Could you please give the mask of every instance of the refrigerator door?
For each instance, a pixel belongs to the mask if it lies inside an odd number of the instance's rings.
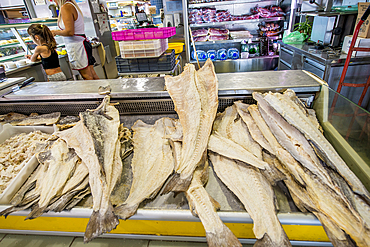
[[[111,30],[109,22],[108,13],[106,12],[101,12],[101,10],[98,2],[94,0],[88,0],[84,2],[79,2],[78,4],[82,11],[84,16],[85,30],[86,36],[91,37],[97,37],[102,44],[105,50],[106,55],[105,58],[99,58],[101,59],[105,59],[105,62],[103,68],[108,79],[113,79],[117,78],[118,74],[116,66],[115,57],[117,55],[115,47],[114,42],[111,35]]]

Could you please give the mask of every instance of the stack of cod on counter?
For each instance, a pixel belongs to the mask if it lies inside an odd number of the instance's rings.
[[[184,192],[193,215],[199,217],[204,227],[209,246],[242,246],[237,238],[221,220],[216,211],[221,207],[204,188],[211,170],[240,201],[255,223],[253,230],[257,240],[254,246],[292,246],[276,214],[274,185],[284,183],[297,207],[303,212],[312,212],[320,221],[334,246],[367,246],[370,242],[370,194],[325,138],[313,110],[305,108],[292,90],[288,90],[283,93],[252,93],[257,105],[248,105],[238,101],[217,115],[218,103],[218,83],[212,62],[208,60],[197,72],[194,65],[188,64],[181,75],[175,77],[165,76],[166,87],[174,103],[179,119],[161,118],[151,125],[139,120],[132,126],[133,134],[120,124],[118,109],[110,104],[108,95],[97,109],[80,113],[81,120],[71,128],[56,133],[53,138],[49,138],[47,148],[37,154],[40,165],[22,187],[11,202],[13,206],[0,213],[5,216],[14,211],[31,208],[29,219],[36,218],[44,212],[67,210],[72,208],[87,194],[91,192],[93,199],[93,211],[85,233],[85,242],[114,229],[119,223],[118,218],[126,220],[135,214],[141,203],[147,199],[152,199],[161,194]],[[111,194],[122,172],[122,160],[132,151],[131,140],[133,145],[133,155],[131,166],[133,178],[129,195],[121,205],[112,205]]]

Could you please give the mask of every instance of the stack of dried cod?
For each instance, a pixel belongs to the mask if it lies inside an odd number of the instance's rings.
[[[11,201],[12,206],[0,213],[5,216],[13,212],[30,208],[32,209],[26,219],[32,219],[38,217],[45,212],[52,211],[58,212],[71,209],[88,194],[93,194],[93,211],[86,229],[84,241],[87,242],[98,236],[115,228],[119,223],[118,218],[114,214],[110,199],[111,193],[122,171],[122,163],[121,154],[125,159],[132,150],[130,140],[131,132],[121,125],[118,110],[110,104],[109,96],[106,96],[100,106],[96,109],[80,113],[81,120],[72,128],[63,131],[57,132],[54,139],[49,141],[48,146],[44,151],[37,154],[37,158],[40,164],[34,172]]]
[[[118,218],[127,219],[135,214],[141,202],[156,197],[159,193],[184,192],[193,214],[199,217],[205,229],[208,246],[241,246],[240,242],[221,220],[216,212],[221,207],[207,192],[204,187],[208,177],[210,163],[219,179],[237,196],[255,223],[253,230],[257,240],[254,246],[292,246],[276,215],[275,196],[272,186],[283,180],[294,202],[302,212],[310,211],[319,219],[334,246],[367,246],[370,241],[370,196],[368,192],[324,137],[313,110],[306,109],[291,90],[281,93],[252,94],[258,104],[252,105],[236,102],[222,113],[216,115],[218,106],[218,83],[212,63],[209,59],[200,70],[196,71],[194,65],[187,65],[182,74],[176,77],[166,77],[166,87],[174,103],[179,119],[161,118],[151,125],[138,120],[132,128],[134,135],[131,139],[131,132],[120,125],[118,110],[110,104],[108,96],[96,110],[80,113],[80,119],[74,127],[57,133],[56,138],[49,141],[47,150],[36,155],[41,164],[13,199],[12,206],[0,214],[7,215],[12,212],[32,207],[32,211],[27,218],[34,218],[49,210],[58,211],[71,208],[90,191],[93,197],[93,211],[85,233],[85,242],[113,229],[119,224]],[[134,147],[134,153],[131,165],[133,180],[128,198],[114,209],[110,201],[112,191],[122,171],[122,160],[132,151],[131,140]]]
[[[166,86],[175,104],[176,110],[179,116],[179,120],[164,118],[157,120],[154,125],[148,125],[139,120],[133,125],[134,156],[132,160],[133,181],[129,196],[123,204],[115,208],[115,213],[122,219],[127,219],[134,215],[140,203],[146,199],[154,198],[164,185],[162,193],[167,193],[171,191],[184,191],[193,214],[199,216],[205,228],[207,240],[210,246],[242,246],[237,238],[223,223],[215,211],[221,206],[208,194],[203,186],[208,179],[207,145],[218,106],[218,83],[212,63],[209,59],[200,70],[196,71],[194,65],[187,65],[183,73],[176,77],[166,77]]]

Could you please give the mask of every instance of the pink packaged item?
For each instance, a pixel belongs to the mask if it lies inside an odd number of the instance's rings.
[[[194,42],[204,42],[208,40],[208,36],[197,36],[199,37],[195,37],[193,38]]]
[[[227,29],[214,28],[210,28],[208,31],[211,36],[227,35],[229,34],[229,30]]]
[[[224,35],[217,35],[215,36],[209,36],[208,39],[210,41],[217,41],[224,40],[228,40],[228,36]]]

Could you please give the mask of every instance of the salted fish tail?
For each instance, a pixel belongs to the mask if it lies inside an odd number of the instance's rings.
[[[253,246],[254,247],[276,247],[276,243],[272,241],[268,234],[266,232],[263,237],[261,239],[257,239],[257,240]],[[291,244],[285,233],[284,231],[285,236],[286,236],[283,240],[283,243],[279,246],[291,246]]]
[[[127,204],[123,204],[114,208],[114,213],[121,219],[125,220],[129,218],[135,214],[139,206],[139,203],[131,205]]]
[[[85,231],[84,238],[84,243],[88,243],[88,242],[104,233],[109,232],[114,229],[116,228],[116,227],[119,223],[119,221],[116,215],[114,214],[112,204],[111,206],[110,202],[108,208],[104,214],[100,214],[102,213],[98,211],[93,211]]]
[[[230,246],[240,247],[241,244],[234,234],[231,231],[221,220],[216,211],[217,207],[220,207],[219,203],[214,200],[208,193],[203,186],[208,180],[209,170],[208,161],[206,161],[206,155],[204,155],[204,160],[197,168],[194,173],[193,178],[189,187],[185,194],[188,201],[193,214],[194,215],[199,217],[203,225],[206,232],[206,237],[208,246],[212,247],[225,246],[225,247]]]

